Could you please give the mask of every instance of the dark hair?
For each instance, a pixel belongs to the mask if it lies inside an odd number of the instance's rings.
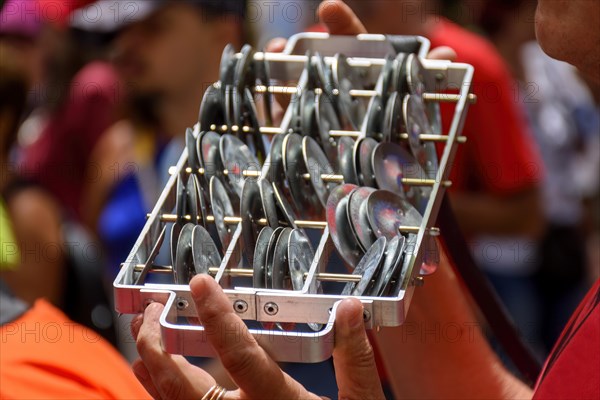
[[[7,136],[0,138],[1,143],[0,150],[4,152],[9,151],[16,139],[18,128],[26,106],[27,94],[27,81],[25,76],[21,70],[15,65],[11,65],[4,60],[0,60],[0,114],[4,118],[7,111],[10,118]]]
[[[241,19],[245,17],[247,2],[244,0],[186,0],[188,2],[201,7],[203,11],[207,13],[211,16],[217,17],[225,15],[232,15],[240,17]]]
[[[515,12],[524,4],[535,1],[536,0],[486,0],[480,17],[479,24],[482,29],[488,36],[493,37],[498,34],[506,23],[507,19],[510,18],[515,17]]]

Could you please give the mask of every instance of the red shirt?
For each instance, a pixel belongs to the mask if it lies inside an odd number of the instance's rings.
[[[549,357],[537,383],[533,399],[600,399],[600,278],[588,293],[571,318]]]
[[[519,90],[506,65],[491,43],[479,36],[453,23],[439,17],[431,17],[440,19],[428,36],[432,49],[441,46],[449,46],[457,52],[457,62],[466,63],[474,67],[472,91],[478,98],[477,103],[470,106],[462,134],[468,137],[467,143],[459,145],[450,177],[453,183],[452,190],[478,192],[501,196],[508,195],[536,185],[543,176],[543,165],[529,129],[524,112],[520,104]],[[442,113],[443,133],[448,133],[454,110],[454,105],[446,103],[441,105]]]
[[[85,184],[98,179],[101,171],[90,164],[89,160],[94,148],[102,134],[116,121],[116,106],[122,93],[116,72],[110,64],[102,62],[94,62],[82,68],[71,81],[69,88],[70,92],[65,102],[56,113],[51,116],[39,139],[25,150],[21,171],[24,176],[40,184],[56,197],[72,216],[79,218],[82,207],[82,190]]]

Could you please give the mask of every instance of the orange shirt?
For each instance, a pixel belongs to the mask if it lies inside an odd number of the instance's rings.
[[[146,399],[150,397],[136,379],[127,363],[117,352],[94,331],[72,322],[63,314],[44,300],[38,300],[32,308],[15,321],[3,325],[0,329],[0,399]]]

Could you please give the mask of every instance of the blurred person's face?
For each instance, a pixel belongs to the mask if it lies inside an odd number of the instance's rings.
[[[191,85],[213,82],[218,78],[217,74],[219,59],[227,37],[217,37],[222,30],[218,27],[219,22],[213,22],[202,16],[194,6],[183,4],[173,4],[164,7],[144,20],[126,29],[116,40],[117,66],[128,84],[132,85],[133,90],[140,94],[165,95],[189,90]]]
[[[365,26],[368,32],[372,33],[391,34],[400,34],[404,35],[413,34],[424,34],[425,25],[428,21],[427,16],[427,12],[434,8],[429,0],[346,0],[345,2],[350,6]]]
[[[596,0],[539,0],[536,15],[536,34],[539,42],[544,51],[550,56],[573,64],[593,79],[600,81],[600,1]]]
[[[19,65],[25,76],[29,87],[35,87],[41,83],[43,79],[44,55],[44,47],[41,45],[40,40],[15,36],[0,36],[0,57],[10,57],[14,63]]]

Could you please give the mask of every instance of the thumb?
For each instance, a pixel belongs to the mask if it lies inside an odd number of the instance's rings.
[[[349,298],[342,301],[337,310],[335,324],[335,346],[333,354],[333,358],[340,399],[385,399],[376,367],[373,350],[366,335],[363,320],[363,307],[357,299]]]
[[[450,47],[446,46],[441,46],[435,48],[430,51],[427,57],[429,59],[442,60],[446,60],[455,61],[457,57],[456,51]]]
[[[340,0],[329,0],[327,1],[323,1],[319,6],[317,13],[321,22],[325,24],[330,34],[337,35],[354,35],[366,33],[366,29],[360,20],[355,14],[350,7]]]

